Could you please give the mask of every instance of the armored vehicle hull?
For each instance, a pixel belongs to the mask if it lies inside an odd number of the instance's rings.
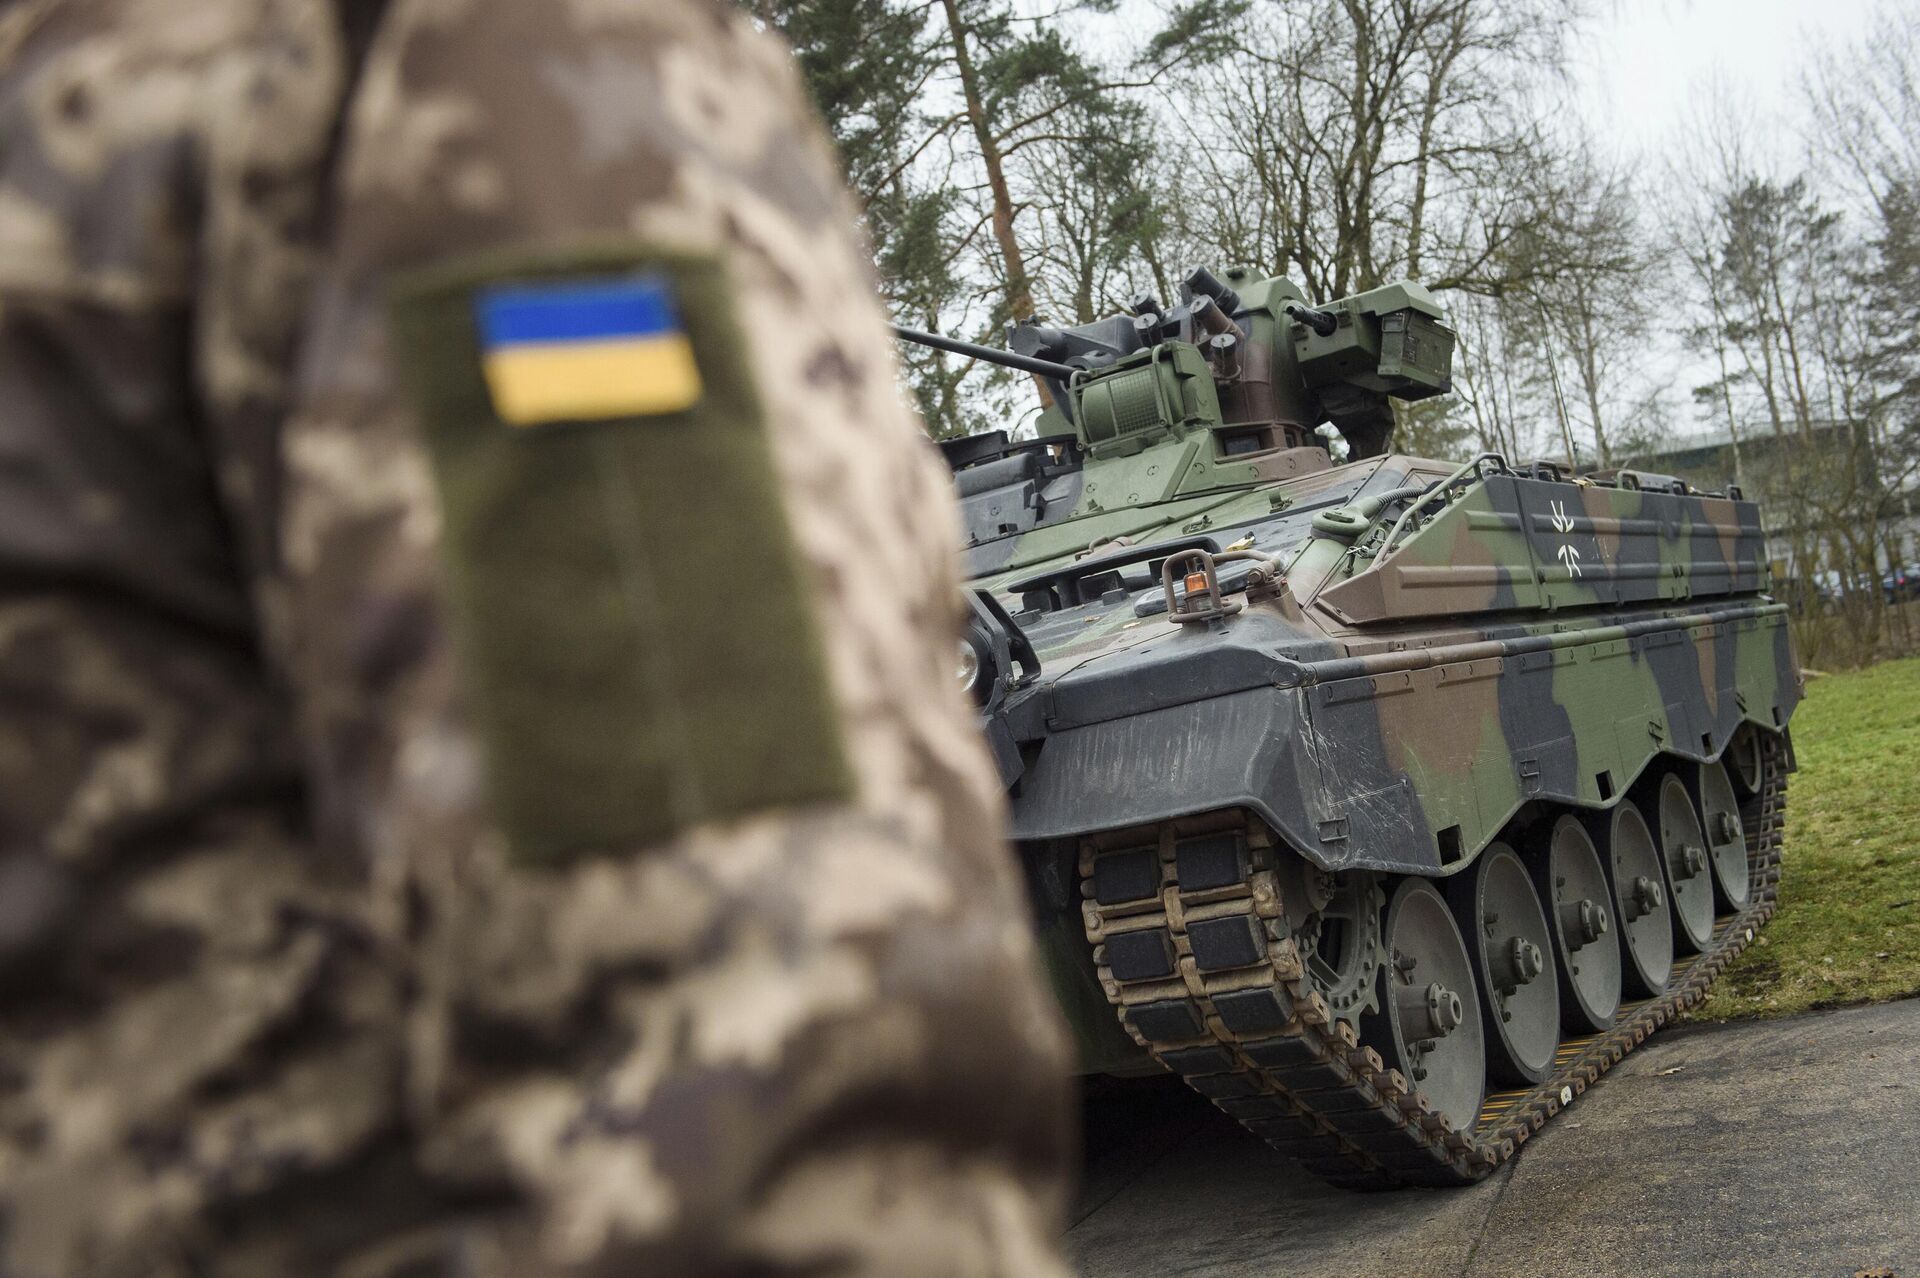
[[[1431,349],[1451,336],[1415,304],[1415,326],[1365,298],[1312,312],[1273,282],[1240,272],[1218,308],[1241,341],[1211,366],[1107,340],[1118,329],[1025,333],[1026,353],[1065,359],[1079,371],[1051,380],[1048,425],[1071,429],[1024,445],[987,437],[950,448],[972,532],[976,622],[964,657],[1005,782],[1051,975],[1090,1072],[1174,1072],[1273,1145],[1340,1186],[1455,1185],[1482,1177],[1648,1034],[1694,1003],[1773,911],[1791,749],[1786,726],[1802,691],[1783,606],[1772,600],[1760,514],[1752,502],[1629,471],[1590,477],[1487,455],[1463,466],[1379,453],[1337,466],[1307,431],[1354,405],[1339,383],[1313,390],[1305,351],[1358,329],[1362,379],[1387,368],[1396,336],[1418,329],[1429,367],[1412,389],[1444,389]],[[1198,284],[1179,314],[1143,305],[1140,348],[1157,352],[1213,330]],[[1292,410],[1244,393],[1249,364],[1274,384],[1306,387]],[[1143,369],[1160,384],[1097,388]]]

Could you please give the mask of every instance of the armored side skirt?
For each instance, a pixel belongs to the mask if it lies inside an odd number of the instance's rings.
[[[1014,836],[1022,841],[1064,838],[1238,806],[1259,815],[1296,849],[1323,867],[1444,875],[1468,863],[1527,801],[1546,800],[1592,808],[1609,806],[1660,753],[1701,761],[1718,757],[1743,721],[1778,730],[1801,695],[1782,605],[1755,603],[1591,628],[1294,665],[1281,683],[1051,732],[1012,797]]]

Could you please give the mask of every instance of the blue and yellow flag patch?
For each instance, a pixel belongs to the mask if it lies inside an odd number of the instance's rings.
[[[818,621],[812,576],[787,519],[788,500],[756,374],[735,315],[736,288],[721,256],[666,253],[643,243],[603,241],[548,250],[504,249],[429,265],[393,280],[388,318],[397,376],[409,392],[436,482],[448,628],[456,635],[473,726],[484,748],[488,810],[518,865],[547,866],[634,853],[703,824],[854,799],[857,792]],[[689,608],[673,606],[689,546],[750,545],[764,580]]]
[[[692,347],[680,320],[671,283],[662,275],[641,275],[615,279],[602,278],[497,286],[480,290],[473,301],[482,350],[482,370],[497,416],[515,426],[657,415],[685,411],[700,401],[703,387]]]

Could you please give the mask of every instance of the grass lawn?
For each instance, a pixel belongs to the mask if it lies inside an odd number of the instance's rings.
[[[1845,674],[1812,679],[1791,724],[1800,771],[1791,778],[1780,909],[1751,947],[1722,977],[1694,1019],[1770,1016],[1920,994],[1920,659],[1904,659]]]

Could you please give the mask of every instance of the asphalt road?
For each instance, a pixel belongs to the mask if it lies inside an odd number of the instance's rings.
[[[1508,1166],[1478,1186],[1462,1190],[1353,1194],[1320,1186],[1171,1079],[1116,1085],[1090,1095],[1086,1110],[1088,1170],[1068,1242],[1085,1277],[1403,1275],[1413,1278],[1573,1278],[1580,1275],[1778,1275],[1787,1278],[1891,1269],[1904,1278],[1920,1278],[1920,1000],[1765,1023],[1661,1031],[1528,1142]]]

